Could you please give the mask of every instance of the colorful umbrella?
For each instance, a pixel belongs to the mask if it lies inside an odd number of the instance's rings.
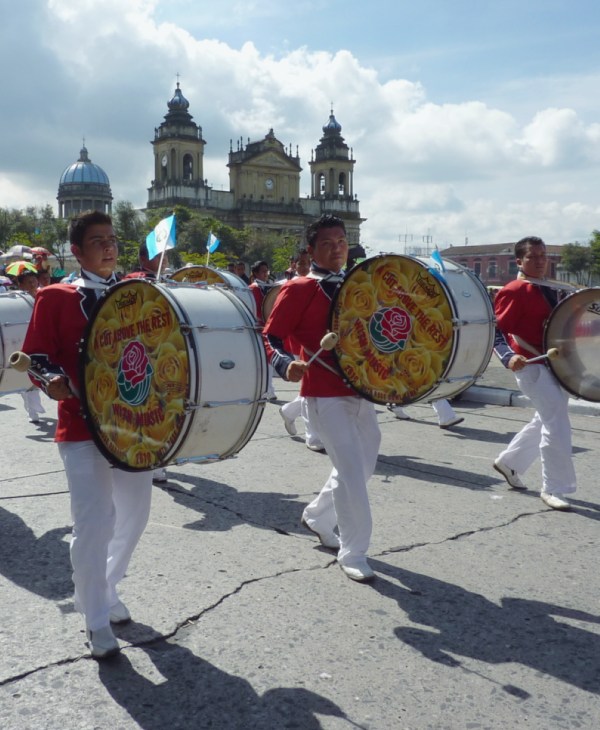
[[[29,262],[23,261],[16,261],[6,266],[5,271],[8,276],[18,276],[28,271],[32,272],[37,274],[37,270],[35,266]]]
[[[50,256],[51,254],[52,253],[45,248],[43,247],[33,247],[30,252],[34,255],[41,255]]]

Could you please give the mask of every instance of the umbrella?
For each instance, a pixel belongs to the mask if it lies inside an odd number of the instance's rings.
[[[18,276],[28,271],[37,274],[37,270],[35,266],[29,262],[25,261],[16,261],[6,266],[5,273],[10,276]]]
[[[5,256],[18,256],[22,258],[29,258],[31,254],[31,247],[25,245],[17,244],[7,250]]]
[[[3,276],[0,275],[0,286],[12,286],[13,284],[12,280],[7,277]]]
[[[51,254],[52,253],[45,248],[43,247],[34,247],[30,249],[30,253],[34,255],[50,256]]]

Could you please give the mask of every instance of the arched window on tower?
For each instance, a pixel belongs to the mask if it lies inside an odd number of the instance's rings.
[[[346,195],[346,177],[345,173],[340,173],[338,180],[338,192],[339,196],[343,196]]]
[[[192,181],[193,177],[193,159],[191,154],[185,154],[183,160],[183,177],[184,181]]]
[[[317,179],[318,184],[317,189],[318,187],[318,194],[322,196],[325,195],[326,191],[326,179],[324,174],[320,173],[318,176],[318,181]]]

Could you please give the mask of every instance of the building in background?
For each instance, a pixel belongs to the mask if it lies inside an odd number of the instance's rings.
[[[83,211],[91,209],[110,214],[113,200],[108,176],[99,165],[92,163],[88,156],[88,151],[84,143],[80,151],[80,158],[64,170],[60,178],[57,198],[58,202],[58,217],[63,218],[70,218]]]
[[[201,210],[236,228],[248,227],[258,232],[301,237],[307,224],[323,213],[339,215],[346,224],[349,244],[359,244],[361,219],[358,200],[354,190],[354,158],[341,133],[342,127],[336,120],[332,110],[318,145],[313,151],[310,163],[311,179],[311,195],[300,197],[300,176],[302,169],[297,148],[285,147],[270,129],[263,139],[253,141],[230,143],[228,162],[230,185],[228,191],[215,190],[204,177],[203,165],[205,141],[202,128],[195,123],[189,111],[189,102],[183,95],[178,82],[163,122],[156,129],[152,142],[154,157],[154,178],[148,191],[148,208],[172,207],[178,204]]]

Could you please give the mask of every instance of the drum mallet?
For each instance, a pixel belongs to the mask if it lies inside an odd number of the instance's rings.
[[[20,372],[26,372],[30,374],[47,385],[48,385],[54,376],[49,374],[44,370],[38,371],[33,367],[31,359],[27,354],[21,351],[17,351],[10,354],[9,363],[12,368]]]
[[[320,347],[318,351],[313,354],[307,362],[307,367],[319,356],[321,352],[325,351],[329,351],[333,349],[337,344],[339,340],[339,336],[334,332],[329,332],[323,336],[323,337],[320,341]]]
[[[545,354],[525,360],[526,364],[530,364],[540,362],[546,359],[552,360],[557,358],[559,355],[559,350],[556,348],[550,348]]]

